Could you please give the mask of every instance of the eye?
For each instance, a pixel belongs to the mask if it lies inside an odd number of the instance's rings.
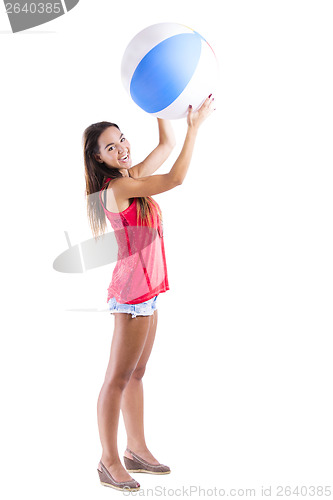
[[[114,149],[114,146],[112,146],[107,150],[110,151]]]
[[[125,141],[126,140],[125,137],[122,137],[121,142]]]

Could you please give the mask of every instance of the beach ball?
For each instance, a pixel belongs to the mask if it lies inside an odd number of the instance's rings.
[[[213,50],[206,40],[199,33],[184,25],[173,23],[159,23],[150,26],[139,32],[129,43],[124,53],[121,64],[121,78],[125,88],[135,103],[146,112],[154,116],[165,119],[176,119],[186,117],[190,103],[195,111],[211,93],[215,93],[217,82],[217,61]]]

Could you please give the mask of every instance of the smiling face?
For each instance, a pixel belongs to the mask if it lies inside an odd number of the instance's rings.
[[[107,166],[121,170],[122,175],[129,176],[127,171],[132,165],[132,160],[130,154],[130,144],[121,132],[115,126],[110,126],[100,135],[98,140],[99,150],[99,154],[95,155],[96,160],[102,163],[104,162]]]

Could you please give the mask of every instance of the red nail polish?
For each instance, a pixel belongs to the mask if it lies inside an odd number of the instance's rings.
[[[213,95],[211,94],[207,97],[209,98]]]

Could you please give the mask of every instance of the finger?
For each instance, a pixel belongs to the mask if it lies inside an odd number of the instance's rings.
[[[204,104],[204,105],[209,106],[214,99],[212,96],[212,94],[211,94],[205,99]]]
[[[192,119],[192,113],[193,109],[191,104],[190,106],[189,104],[187,114],[187,120],[189,124]]]

